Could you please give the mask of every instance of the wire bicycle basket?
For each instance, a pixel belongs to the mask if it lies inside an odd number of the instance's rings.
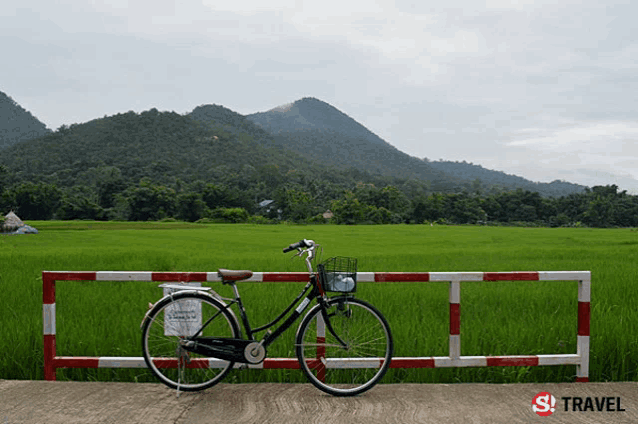
[[[348,257],[333,257],[328,259],[323,263],[317,266],[322,286],[325,292],[331,292],[352,293],[356,292],[357,267],[357,259]]]

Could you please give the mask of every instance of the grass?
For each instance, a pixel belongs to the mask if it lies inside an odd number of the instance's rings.
[[[0,379],[43,379],[42,327],[42,270],[215,271],[219,267],[251,269],[255,271],[304,271],[304,264],[281,253],[281,248],[302,238],[313,239],[324,246],[324,256],[357,256],[360,271],[529,271],[592,270],[592,305],[590,381],[638,381],[638,339],[634,325],[638,321],[637,258],[638,232],[627,229],[572,229],[429,226],[308,226],[204,225],[175,222],[155,223],[30,221],[41,233],[27,236],[0,236],[0,352]],[[461,351],[463,355],[487,355],[576,353],[577,282],[468,282],[461,285]],[[139,326],[148,304],[162,297],[156,283],[132,282],[58,282],[57,287],[57,353],[66,356],[141,356]],[[395,356],[445,356],[448,352],[448,283],[360,283],[357,295],[378,307],[390,321],[395,341]],[[575,366],[511,367],[455,369],[391,370],[383,382],[573,382]],[[300,291],[304,284],[284,283],[243,283],[239,288],[254,326],[270,320]],[[146,369],[58,370],[58,379],[124,381],[154,381]],[[299,371],[291,370],[263,371],[252,370],[232,373],[227,381],[304,381]],[[295,330],[290,330],[270,347],[269,356],[295,357],[292,347]],[[230,295],[229,289],[213,282],[213,288],[223,295]]]

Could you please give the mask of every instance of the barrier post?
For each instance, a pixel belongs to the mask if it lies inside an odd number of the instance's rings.
[[[55,281],[49,273],[43,273],[43,340],[44,362],[44,378],[51,381],[56,380],[56,375],[54,362],[56,354],[56,346],[55,341],[56,325],[55,321],[56,317],[55,304]]]
[[[579,281],[578,286],[578,324],[577,347],[577,354],[582,358],[580,362],[577,366],[577,373],[576,382],[588,382],[589,371],[590,331],[590,312],[591,290],[591,283],[590,279],[584,279]]]
[[[459,360],[461,355],[460,350],[460,281],[451,281],[449,284],[449,318],[450,322],[449,349],[449,355],[452,360]]]

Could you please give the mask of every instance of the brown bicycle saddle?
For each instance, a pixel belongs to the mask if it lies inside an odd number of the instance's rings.
[[[253,276],[253,272],[249,270],[236,270],[218,269],[218,276],[224,281],[239,281],[248,279]]]

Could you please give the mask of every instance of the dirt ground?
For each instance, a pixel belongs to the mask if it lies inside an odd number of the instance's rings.
[[[308,384],[220,384],[203,392],[178,394],[160,384],[30,381],[0,380],[0,424],[27,423],[67,424],[124,423],[184,424],[213,423],[322,423],[372,424],[377,423],[491,423],[638,423],[638,383],[583,383],[498,385],[486,384],[416,384],[378,385],[368,392],[354,398],[338,398],[327,395]],[[532,408],[533,397],[542,392],[549,392],[556,400],[554,412],[549,416],[539,416]]]

